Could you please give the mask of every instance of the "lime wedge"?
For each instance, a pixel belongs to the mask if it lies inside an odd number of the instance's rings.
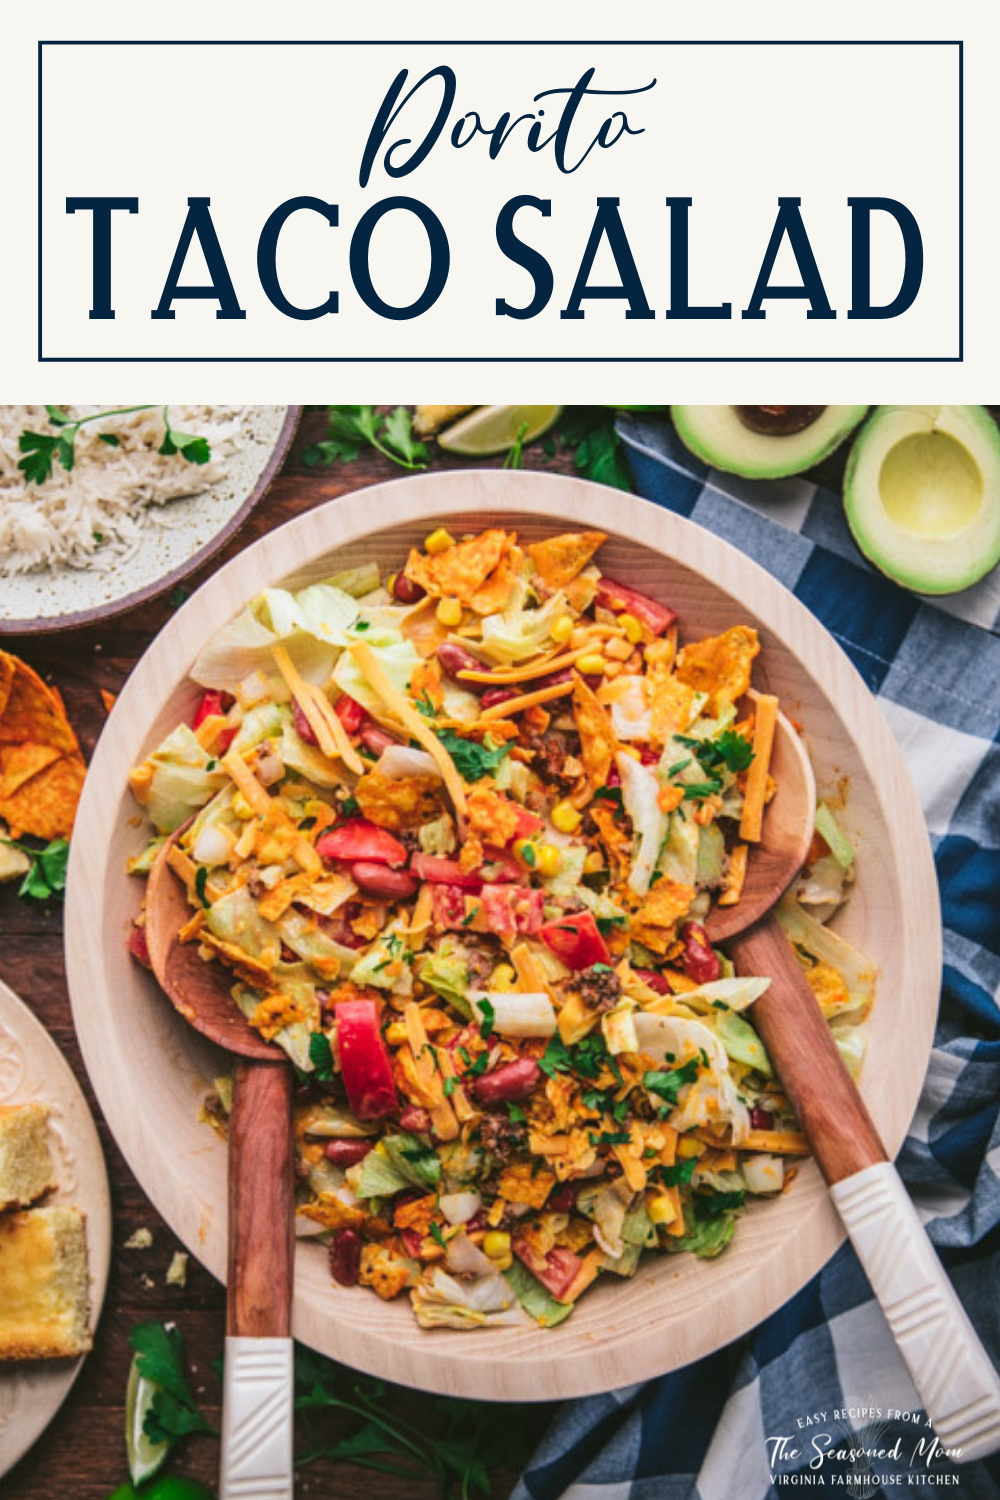
[[[155,1443],[144,1433],[144,1422],[159,1386],[139,1373],[137,1355],[132,1360],[126,1394],[126,1446],[129,1471],[133,1484],[139,1485],[159,1471],[167,1456],[170,1444],[166,1442]]]
[[[522,442],[526,445],[536,440],[551,428],[562,412],[562,407],[557,405],[537,406],[496,405],[478,407],[442,432],[438,438],[439,446],[449,452],[470,457],[485,457],[507,451],[514,445],[523,429]]]

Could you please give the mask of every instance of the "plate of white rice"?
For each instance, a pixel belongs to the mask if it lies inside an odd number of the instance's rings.
[[[0,634],[53,631],[92,622],[134,606],[171,587],[204,562],[228,540],[264,494],[292,441],[302,408],[295,406],[239,405],[169,405],[128,411],[121,407],[77,405],[58,407],[0,405]],[[56,457],[43,482],[30,481],[18,464],[25,458],[22,433],[58,437],[63,418],[72,421],[104,411],[108,414],[78,428],[70,470]],[[162,454],[168,421],[173,432],[206,440],[210,452],[206,462],[189,462],[181,452]]]

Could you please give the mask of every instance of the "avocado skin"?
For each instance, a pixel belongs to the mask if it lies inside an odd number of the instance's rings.
[[[866,560],[893,582],[917,594],[937,597],[961,592],[977,583],[1000,563],[1000,430],[986,406],[962,406],[983,443],[983,452],[975,456],[986,486],[990,477],[982,460],[984,456],[992,462],[994,483],[991,499],[995,513],[993,542],[971,569],[967,567],[952,575],[941,570],[940,559],[949,548],[948,539],[940,538],[933,543],[938,577],[925,573],[908,561],[887,556],[885,549],[874,543],[866,528],[866,501],[858,477],[859,468],[883,421],[888,415],[908,408],[881,406],[875,408],[856,436],[847,462],[843,490],[845,515],[856,544]],[[907,535],[901,527],[897,529],[901,539]]]
[[[672,406],[671,413],[678,435],[687,448],[710,467],[751,479],[782,478],[803,472],[819,463],[843,443],[868,412],[868,406],[828,406],[818,420],[800,433],[774,437],[752,432],[744,426],[733,407],[706,407]],[[706,431],[705,413],[723,414],[731,412],[731,422],[723,417],[720,431]],[[708,417],[708,423],[718,422],[718,416]]]

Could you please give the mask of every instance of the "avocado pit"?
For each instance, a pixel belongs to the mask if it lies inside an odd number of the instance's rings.
[[[734,409],[744,427],[753,432],[772,437],[783,437],[798,434],[814,424],[826,410],[826,406],[770,405],[737,405]]]

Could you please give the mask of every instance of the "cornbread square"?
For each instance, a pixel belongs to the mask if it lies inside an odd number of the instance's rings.
[[[13,1208],[26,1208],[54,1186],[53,1169],[48,1137],[48,1107],[40,1103],[0,1107],[0,1212]]]
[[[88,1325],[88,1274],[85,1220],[80,1210],[70,1207],[43,1207],[9,1214],[0,1219],[0,1360],[41,1359],[71,1357],[91,1349],[92,1340]]]

